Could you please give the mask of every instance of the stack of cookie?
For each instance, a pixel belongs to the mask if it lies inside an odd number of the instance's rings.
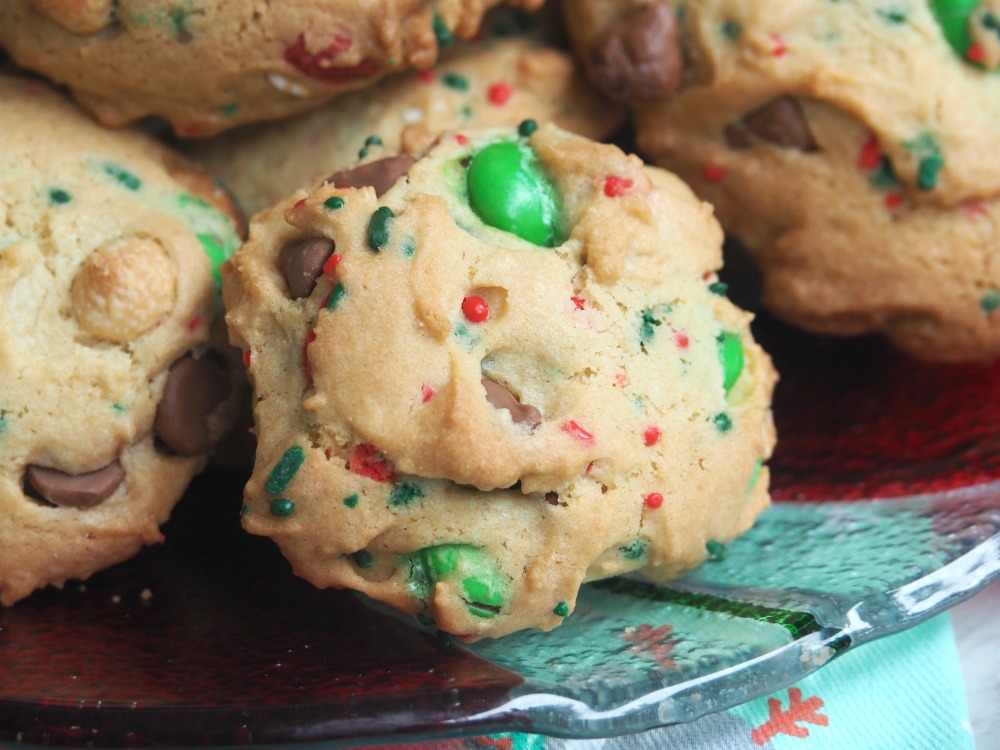
[[[353,588],[449,632],[471,638],[556,626],[571,614],[582,582],[635,570],[660,579],[678,575],[748,528],[768,503],[768,461],[775,439],[770,407],[775,371],[720,281],[722,233],[708,206],[677,178],[607,144],[626,113],[584,82],[568,53],[550,41],[562,27],[559,16],[484,10],[500,2],[332,2],[279,12],[269,6],[97,0],[15,0],[0,7],[0,41],[17,64],[64,84],[100,125],[28,74],[11,75],[0,89],[5,140],[0,266],[6,327],[0,397],[0,507],[0,598],[7,605],[44,585],[86,576],[160,538],[158,528],[241,405],[253,408],[257,446],[242,516],[246,530],[274,538],[298,574],[318,585]],[[220,187],[147,134],[107,129],[150,114],[170,123],[175,145],[224,179],[251,220],[247,236]],[[211,325],[221,326],[223,306],[230,340],[242,351],[243,367],[235,374]],[[254,391],[244,399],[235,381],[246,369]],[[514,8],[536,11],[542,0],[511,0]]]

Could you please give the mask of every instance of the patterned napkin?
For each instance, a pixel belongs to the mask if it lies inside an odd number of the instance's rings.
[[[787,689],[690,723],[653,730],[645,733],[598,740],[571,740],[524,734],[497,734],[403,745],[383,746],[382,750],[614,750],[727,750],[734,748],[788,750],[884,750],[895,747],[910,750],[974,750],[963,681],[950,616],[946,613],[898,634],[857,647]]]

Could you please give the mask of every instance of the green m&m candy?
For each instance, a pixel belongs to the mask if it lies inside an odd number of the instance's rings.
[[[971,41],[968,24],[970,16],[979,4],[979,0],[931,0],[930,4],[934,15],[942,29],[945,37],[954,50],[964,57],[968,51]]]
[[[539,246],[552,247],[559,243],[559,207],[555,189],[543,173],[534,152],[527,146],[514,142],[498,142],[485,147],[475,154],[468,168],[467,181],[469,200],[472,208],[485,224],[516,235]]]
[[[462,544],[445,544],[425,548],[413,554],[411,558],[410,588],[413,593],[421,598],[428,598],[435,582],[447,580],[459,582],[461,595],[469,612],[478,617],[491,618],[497,615],[506,602],[507,582],[497,562],[491,557],[473,546]]]
[[[726,332],[717,337],[719,353],[719,358],[723,368],[724,387],[727,394],[738,379],[744,367],[744,355],[741,338],[738,333]]]

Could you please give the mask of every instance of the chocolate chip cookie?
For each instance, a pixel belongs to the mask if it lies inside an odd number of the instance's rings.
[[[345,91],[365,87],[385,75],[411,68],[426,69],[433,65],[441,47],[476,34],[485,11],[502,0],[337,0],[275,3],[154,0],[6,0],[0,4],[0,43],[17,63],[69,87],[80,102],[105,124],[118,125],[152,114],[167,118],[181,137],[207,136],[245,123],[279,118],[306,110]],[[509,6],[535,10],[544,0],[505,0]]]
[[[571,614],[582,582],[636,570],[659,579],[678,575],[749,527],[768,502],[767,460],[775,440],[769,402],[776,374],[749,332],[750,315],[730,304],[718,279],[722,234],[710,211],[678,179],[612,147],[527,121],[515,128],[447,133],[422,157],[398,162],[372,186],[363,185],[370,173],[346,172],[256,215],[247,242],[222,269],[232,342],[245,350],[254,389],[258,453],[243,512],[245,529],[275,539],[297,573],[317,585],[355,589],[462,638],[499,636],[524,628],[552,629]]]
[[[313,186],[334,172],[361,162],[377,161],[390,154],[420,154],[442,130],[513,125],[530,117],[540,122],[551,121],[565,129],[599,140],[608,136],[624,121],[624,109],[595,94],[577,74],[571,57],[562,50],[529,38],[495,37],[473,43],[457,44],[445,52],[434,69],[393,76],[363,91],[346,94],[320,108],[287,121],[250,126],[210,140],[190,142],[187,151],[224,180],[248,215],[282,200],[301,187]]]
[[[950,361],[996,358],[1000,352],[1000,252],[995,229],[1000,221],[1000,169],[990,157],[1000,140],[1000,14],[994,0],[905,0],[888,4],[866,0],[831,3],[713,0],[678,3],[640,0],[582,0],[567,6],[567,21],[592,80],[622,94],[635,109],[639,147],[657,163],[676,172],[716,208],[723,227],[747,246],[763,273],[765,304],[780,317],[815,332],[843,335],[883,332],[901,349],[922,359]]]
[[[50,88],[32,79],[3,75],[0,86],[0,382],[0,603],[9,605],[48,583],[59,587],[69,578],[83,578],[161,539],[159,528],[227,425],[233,410],[229,370],[209,346],[213,318],[221,303],[219,267],[241,241],[232,206],[209,178],[180,157],[139,132],[105,130]]]

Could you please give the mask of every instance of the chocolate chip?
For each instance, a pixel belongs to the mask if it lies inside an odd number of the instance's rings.
[[[482,384],[486,392],[487,401],[497,409],[505,409],[509,411],[515,424],[524,424],[533,429],[541,423],[541,412],[533,406],[521,404],[518,400],[505,386],[488,379],[482,379]]]
[[[309,296],[315,288],[317,280],[322,273],[324,264],[334,252],[335,243],[327,238],[315,237],[290,241],[281,248],[278,258],[278,265],[286,280],[293,299],[298,299]]]
[[[544,498],[546,503],[555,506],[559,505],[559,494],[553,491],[551,491],[546,493]]]
[[[364,164],[351,169],[338,172],[327,178],[326,182],[331,183],[338,187],[344,187],[357,188],[369,186],[374,188],[377,196],[381,196],[393,186],[399,178],[408,173],[409,169],[417,161],[414,157],[407,154],[402,154]]]
[[[89,473],[73,475],[52,468],[33,465],[26,467],[25,482],[45,500],[56,506],[78,508],[89,508],[97,505],[109,497],[115,491],[125,478],[125,472],[118,460],[116,460],[105,466]]]
[[[664,2],[653,2],[643,6],[609,28],[594,41],[586,65],[587,73],[594,84],[609,97],[623,102],[648,101],[667,98],[682,87],[684,79],[684,63],[679,27],[671,9]]]
[[[789,96],[783,96],[774,99],[746,116],[742,121],[726,129],[726,139],[730,146],[737,149],[750,147],[751,136],[778,146],[808,152],[816,151],[817,147],[798,100]]]
[[[209,427],[209,418],[212,411],[230,392],[230,382],[224,367],[212,358],[207,356],[196,360],[191,354],[174,363],[170,370],[154,421],[154,429],[157,436],[170,450],[179,455],[190,456],[206,453],[212,448],[213,443]]]

